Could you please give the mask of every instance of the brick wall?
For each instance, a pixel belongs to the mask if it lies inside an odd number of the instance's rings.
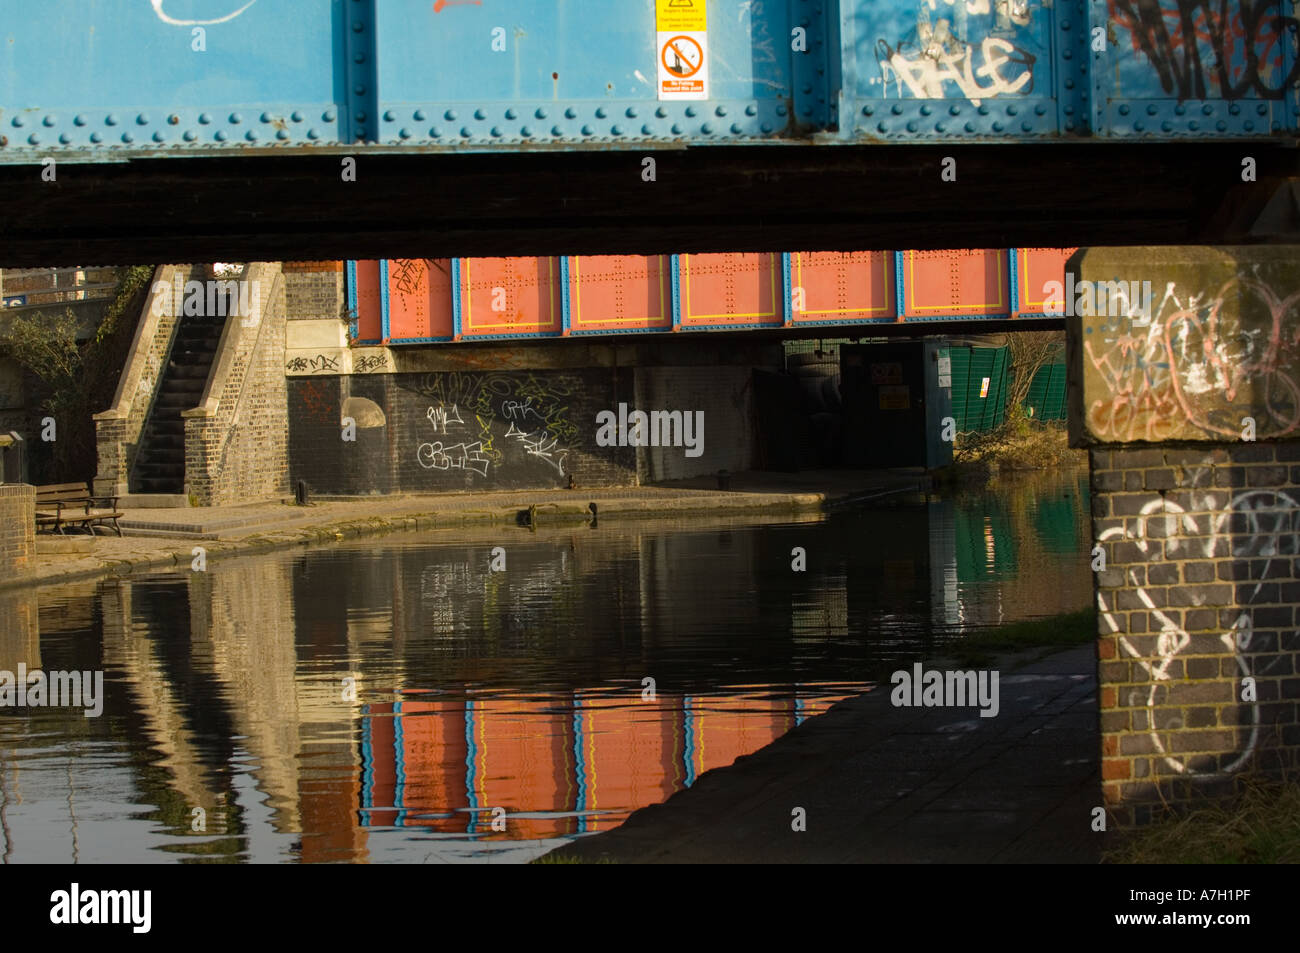
[[[636,402],[628,410],[681,410],[684,414],[703,410],[704,427],[701,456],[689,458],[681,447],[642,447],[637,450],[638,479],[643,483],[713,474],[722,468],[734,472],[750,469],[754,458],[754,411],[751,385],[753,374],[751,365],[698,367],[639,367],[636,371]]]
[[[1105,554],[1105,569],[1097,574],[1097,605],[1102,618],[1099,648],[1104,795],[1122,823],[1142,822],[1163,798],[1176,801],[1227,790],[1234,775],[1254,767],[1268,773],[1300,767],[1300,675],[1300,636],[1296,634],[1300,581],[1300,442],[1100,449],[1091,451],[1094,532]]]
[[[286,305],[289,320],[302,320],[338,318],[342,312],[346,300],[345,273],[341,262],[286,262],[282,265],[285,285]]]
[[[259,295],[255,308],[259,317],[255,327],[243,327],[239,319],[230,318],[212,371],[204,404],[184,413],[185,428],[186,482],[193,500],[200,506],[269,500],[288,494],[288,461],[287,390],[283,367],[286,316],[285,287],[278,264],[254,263],[244,278],[255,283]]]
[[[632,373],[629,369],[587,368],[535,371],[437,372],[414,374],[325,375],[289,378],[289,413],[291,481],[305,480],[312,492],[344,495],[522,488],[563,488],[571,475],[579,486],[633,485],[635,481],[635,447],[596,447],[596,413],[632,400]],[[342,441],[341,420],[345,415],[356,421],[356,441]]]
[[[35,487],[23,484],[0,484],[0,572],[10,572],[28,567],[35,550]]]

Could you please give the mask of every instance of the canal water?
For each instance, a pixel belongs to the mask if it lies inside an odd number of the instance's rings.
[[[1091,598],[1086,470],[1005,481],[990,489],[877,501],[802,521],[757,518],[622,522],[532,532],[516,527],[391,536],[350,544],[213,561],[206,572],[177,572],[0,595],[0,670],[103,671],[105,697],[99,718],[72,708],[0,708],[0,848],[5,862],[514,862],[532,859],[570,839],[617,826],[635,809],[662,801],[713,769],[760,748],[842,699],[871,689],[893,669],[927,659],[978,628],[1085,608]]]

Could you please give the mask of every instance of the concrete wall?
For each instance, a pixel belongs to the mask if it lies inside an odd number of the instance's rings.
[[[249,319],[228,318],[206,388],[196,408],[184,412],[186,485],[196,505],[218,505],[274,499],[288,493],[288,429],[286,423],[287,389],[282,367],[286,332],[285,286],[278,263],[253,263],[244,276],[258,292]]]
[[[35,487],[23,484],[0,484],[0,572],[9,572],[27,568],[35,551]]]
[[[1300,578],[1300,440],[1278,439],[1298,435],[1297,343],[1292,305],[1300,298],[1300,251],[1293,248],[1145,249],[1086,249],[1066,267],[1084,281],[1149,281],[1154,292],[1150,314],[1081,315],[1068,320],[1072,442],[1090,447],[1094,535],[1106,560],[1096,579],[1104,799],[1113,816],[1123,824],[1143,822],[1164,802],[1177,806],[1230,790],[1234,778],[1251,769],[1274,774],[1300,766],[1300,638],[1296,631]],[[1242,439],[1244,418],[1255,420],[1257,440]]]

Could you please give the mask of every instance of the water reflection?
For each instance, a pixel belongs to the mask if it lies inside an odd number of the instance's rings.
[[[757,750],[844,697],[864,691],[895,666],[928,656],[972,626],[1081,608],[1089,599],[1086,480],[1073,473],[940,500],[893,501],[804,522],[761,520],[641,524],[533,533],[513,528],[386,538],[347,546],[212,562],[208,570],[0,595],[0,668],[104,669],[107,699],[101,719],[58,709],[0,710],[0,827],[7,861],[513,861],[536,856],[566,839],[614,827],[639,807],[663,801],[710,770]],[[490,572],[491,548],[506,547],[507,571]],[[806,551],[807,571],[791,571],[793,548]]]

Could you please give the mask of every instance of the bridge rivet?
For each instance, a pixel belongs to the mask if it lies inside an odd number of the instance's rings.
[[[1006,108],[1007,115],[1012,116],[1017,115],[1018,111],[1018,107],[1013,104],[1009,104]]]
[[[322,114],[322,121],[333,123],[336,118],[336,112],[332,109],[327,109]]]
[[[291,120],[295,122],[299,122],[303,121],[303,114],[299,111],[295,110],[291,115]]]
[[[971,122],[967,122],[964,127],[965,133],[971,134],[975,132],[975,125]]]
[[[564,114],[566,118],[571,119],[575,119],[577,115],[576,111],[572,106],[566,109]]]
[[[1144,130],[1144,122],[1140,120],[1135,120],[1133,124],[1134,131],[1140,132]]]
[[[525,138],[530,138],[533,134],[531,127],[527,125],[523,125],[520,130],[520,135]]]
[[[399,137],[403,139],[407,139],[411,137],[411,133],[409,129],[404,127],[399,130]]]
[[[102,139],[100,133],[96,132],[92,132],[89,137],[90,141],[95,144],[101,143]]]
[[[1041,116],[1045,114],[1047,106],[1040,104],[1035,107],[1035,114]]]
[[[564,135],[563,130],[561,126],[557,124],[552,127],[551,132],[552,136],[560,137]]]
[[[878,133],[885,134],[888,129],[887,123],[883,122],[879,122],[877,126]]]
[[[437,126],[430,127],[430,136],[433,138],[442,138],[442,132],[441,128]]]
[[[991,127],[994,132],[1000,134],[1003,130],[1003,123],[996,121],[992,123]]]
[[[648,122],[641,127],[641,133],[645,136],[653,136],[653,127]]]
[[[142,125],[146,125],[149,123],[149,119],[148,115],[144,113],[139,113],[136,118],[137,124]]]
[[[915,133],[918,127],[916,121],[909,121],[906,125],[907,131],[911,133]]]
[[[608,112],[602,107],[596,107],[595,114],[596,118],[606,118]]]
[[[1068,31],[1070,28],[1070,22],[1067,18],[1066,20],[1062,20],[1060,25],[1062,30]]]
[[[718,105],[715,110],[715,114],[720,117],[727,115],[727,108],[723,105]]]
[[[937,122],[935,126],[936,132],[941,133],[945,133],[947,128],[945,122]]]
[[[637,110],[633,105],[627,108],[625,113],[626,117],[631,118],[637,118]]]
[[[362,97],[366,95],[366,86],[363,84],[358,84],[353,88],[354,95],[358,97]]]
[[[712,123],[705,122],[701,127],[701,132],[706,135],[711,135],[713,131]]]
[[[776,111],[779,116],[786,116],[788,111],[787,107],[783,104],[778,104]]]
[[[248,129],[245,134],[245,138],[249,141],[256,141],[258,138],[258,133],[252,129]]]
[[[950,115],[955,116],[960,115],[961,111],[961,105],[952,105],[949,110]]]
[[[226,141],[229,135],[223,130],[218,130],[215,134],[215,139],[220,142]]]
[[[1072,51],[1068,49],[1065,49],[1061,51],[1062,58],[1068,60],[1072,58]]]
[[[920,108],[920,114],[924,116],[929,116],[931,113],[931,106],[923,104]]]
[[[682,127],[680,124],[674,123],[671,127],[672,134],[679,136],[682,134]]]
[[[360,123],[365,123],[367,120],[367,116],[366,112],[362,111],[357,111],[355,119]]]
[[[1227,123],[1221,120],[1216,123],[1216,130],[1220,132],[1226,131],[1227,127]]]
[[[74,124],[77,126],[85,126],[88,120],[85,114],[79,114],[74,117]]]
[[[165,139],[165,134],[160,130],[154,133],[152,138],[156,142],[162,143]]]
[[[475,110],[474,115],[474,119],[481,121],[486,118],[486,114],[484,110],[480,108]]]
[[[426,117],[426,112],[422,109],[417,109],[412,113],[412,118],[416,121],[424,121]]]
[[[364,31],[364,23],[359,20],[354,20],[351,26],[354,33],[359,33]]]
[[[502,129],[498,126],[494,126],[489,133],[494,137],[499,137],[503,135]]]
[[[514,108],[508,108],[505,112],[505,118],[508,120],[515,120],[518,114]]]
[[[742,134],[742,126],[738,123],[733,123],[731,127],[731,132],[736,135]]]
[[[895,115],[899,115],[903,112],[903,108],[901,104],[894,104],[891,108],[891,112]]]
[[[66,145],[71,142],[71,138],[68,133],[64,133],[59,135],[59,143]]]
[[[1197,131],[1199,128],[1199,122],[1196,120],[1190,120],[1188,123],[1189,130],[1193,131]]]
[[[1209,104],[1203,105],[1202,111],[1204,115],[1208,116],[1212,115],[1213,111],[1213,106]]]
[[[29,136],[28,140],[29,144],[34,145],[38,145],[41,141],[38,134],[33,133]]]
[[[168,117],[168,123],[172,125],[178,125],[180,120],[178,115],[174,114]]]
[[[536,119],[543,119],[547,118],[548,114],[547,110],[543,106],[536,109],[534,114]]]
[[[15,116],[12,121],[12,125],[15,127],[22,127],[24,124],[24,119],[20,116]]]
[[[981,104],[976,111],[981,115],[985,116],[989,115],[990,111],[989,107],[985,104]]]
[[[276,133],[276,138],[280,140],[287,140],[289,137],[289,133],[284,129],[279,129]]]
[[[211,118],[210,114],[206,113],[200,113],[198,117],[198,122],[201,124],[208,124],[211,122]]]
[[[192,130],[186,130],[183,134],[183,139],[188,142],[192,142],[196,140],[197,137],[195,132]]]
[[[1066,106],[1063,112],[1067,115],[1073,115],[1075,110],[1073,106]]]
[[[460,131],[460,135],[464,138],[470,138],[472,135],[471,131],[469,127],[462,127]]]
[[[236,112],[229,115],[229,122],[233,124],[238,124],[242,122],[242,114]]]
[[[1130,108],[1128,104],[1121,104],[1118,108],[1119,115],[1126,116],[1130,113]]]
[[[615,136],[619,136],[623,135],[623,130],[622,125],[616,124],[611,127],[611,134]]]
[[[113,126],[118,123],[118,117],[114,114],[107,114],[105,121],[106,125]],[[22,125],[18,118],[15,118],[15,125]]]
[[[697,111],[696,107],[692,106],[688,106],[685,110],[686,117],[694,117],[697,115]]]
[[[310,140],[315,140],[319,138],[319,134],[317,130],[313,127],[309,127],[307,134],[307,138]]]
[[[1257,113],[1262,116],[1266,114],[1268,108],[1266,104],[1259,104],[1257,107]]]
[[[383,115],[383,119],[387,122],[393,122],[395,119],[395,113],[391,110],[387,110]]]
[[[667,118],[667,110],[661,106],[655,109],[655,116],[659,118]]]
[[[1064,84],[1065,88],[1070,90],[1074,89],[1074,79],[1065,79]]]
[[[1229,111],[1231,115],[1238,115],[1240,112],[1240,108],[1239,104],[1234,103],[1229,106]]]
[[[123,133],[121,138],[124,143],[130,143],[134,141],[133,135],[129,132]]]
[[[594,131],[590,125],[584,125],[581,130],[582,134],[587,136],[593,135]]]
[[[1186,110],[1185,105],[1180,103],[1175,106],[1175,114],[1181,116],[1185,114]]]
[[[745,114],[752,117],[757,115],[757,107],[752,103],[745,106]]]
[[[449,109],[444,112],[444,118],[449,121],[454,121],[457,117],[457,111],[453,109]]]
[[[873,115],[874,111],[873,107],[870,105],[864,105],[862,108],[862,114],[865,116],[869,116]]]
[[[1151,116],[1155,116],[1158,112],[1158,107],[1154,104],[1150,104],[1147,108],[1147,114]]]
[[[765,122],[760,125],[761,131],[765,134],[770,134],[773,130],[773,126],[769,123]]]
[[[1254,127],[1254,122],[1250,120],[1246,120],[1243,124],[1243,128],[1247,131],[1253,131]]]
[[[55,117],[51,115],[46,115],[43,120],[43,125],[47,127],[51,127],[55,125],[56,121]]]

